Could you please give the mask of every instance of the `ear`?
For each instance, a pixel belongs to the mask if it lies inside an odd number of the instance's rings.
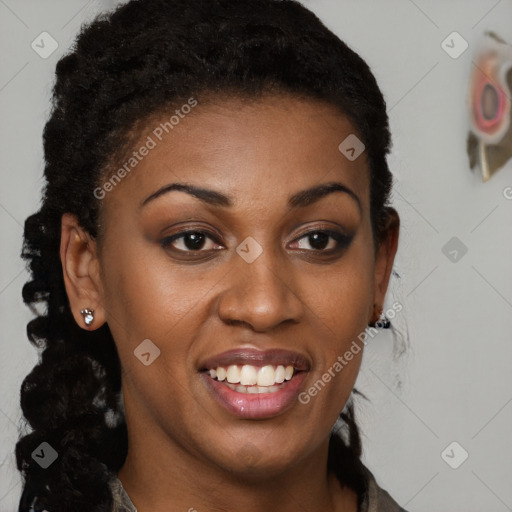
[[[398,214],[394,208],[388,207],[388,219],[382,237],[380,245],[377,250],[376,256],[374,277],[375,275],[373,306],[377,316],[372,322],[378,320],[381,312],[388,286],[396,252],[398,247],[400,220]]]
[[[97,245],[95,240],[79,225],[78,221],[74,215],[67,213],[62,216],[61,223],[61,234],[60,257],[62,265],[64,282],[72,313],[77,324],[86,330],[95,330],[105,322],[105,313],[102,305],[103,292],[99,269],[99,262],[97,256]],[[94,319],[90,325],[86,325],[83,316],[80,311],[84,309],[90,309],[94,311]]]

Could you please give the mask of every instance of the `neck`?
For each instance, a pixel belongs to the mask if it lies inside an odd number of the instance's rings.
[[[129,431],[129,452],[124,465],[119,472],[118,476],[130,498],[139,512],[166,512],[170,510],[199,511],[203,512],[235,509],[247,512],[265,512],[270,509],[285,512],[300,510],[331,512],[357,512],[357,494],[350,489],[341,487],[336,477],[327,472],[328,438],[309,456],[292,467],[270,477],[263,474],[246,476],[237,474],[193,456],[184,447],[175,445],[162,433],[144,429],[142,432]]]

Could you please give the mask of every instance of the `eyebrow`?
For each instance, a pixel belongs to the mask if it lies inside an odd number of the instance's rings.
[[[196,198],[209,205],[220,207],[232,207],[234,203],[231,198],[217,191],[183,183],[171,183],[159,189],[147,197],[140,205],[141,208],[161,196],[172,191],[179,191],[184,192]],[[315,186],[296,193],[289,197],[288,202],[288,206],[292,209],[305,207],[318,201],[322,198],[334,192],[342,192],[347,194],[357,203],[360,213],[362,213],[362,205],[358,196],[347,186],[337,182],[331,182]]]

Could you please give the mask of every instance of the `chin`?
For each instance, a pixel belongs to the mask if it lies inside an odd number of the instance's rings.
[[[302,437],[300,445],[294,446],[290,443],[290,436],[283,436],[288,442],[279,440],[269,443],[264,434],[259,441],[250,441],[250,436],[245,440],[241,439],[236,445],[233,438],[226,439],[222,442],[212,445],[217,447],[224,446],[222,461],[217,454],[210,454],[210,458],[215,457],[217,464],[231,474],[236,474],[237,478],[241,478],[249,482],[264,481],[289,471],[305,457],[308,451]],[[272,435],[271,431],[266,435]]]

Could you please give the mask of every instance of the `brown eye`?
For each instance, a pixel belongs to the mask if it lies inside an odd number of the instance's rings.
[[[299,241],[305,239],[307,244],[311,246],[313,251],[324,252],[332,252],[348,247],[353,237],[352,236],[348,236],[336,231],[326,230],[316,230],[309,232],[297,239],[299,242],[299,247],[301,249],[307,248]],[[330,239],[334,241],[329,244]]]
[[[164,239],[161,242],[162,247],[167,248],[176,241],[180,241],[181,248],[173,246],[173,248],[179,251],[188,252],[200,252],[207,243],[208,240],[215,241],[212,235],[204,231],[196,231],[190,230],[178,233]],[[214,247],[210,247],[205,250],[210,250]]]

